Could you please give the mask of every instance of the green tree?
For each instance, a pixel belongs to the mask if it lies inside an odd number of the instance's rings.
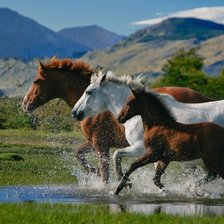
[[[205,75],[202,71],[203,63],[203,58],[199,55],[196,52],[197,49],[193,48],[189,50],[182,49],[175,53],[172,58],[168,60],[166,64],[163,66],[162,71],[163,74],[161,79],[156,82],[153,86],[155,87],[162,86],[176,86],[189,87],[197,90],[201,90],[203,86],[205,86],[206,85],[208,81],[206,76]]]
[[[206,86],[203,90],[203,93],[214,98],[215,99],[224,99],[224,71],[222,71],[220,75],[217,77],[210,77],[208,78],[208,82]]]

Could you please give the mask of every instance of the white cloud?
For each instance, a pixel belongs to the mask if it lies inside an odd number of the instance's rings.
[[[166,19],[174,17],[192,17],[201,19],[210,20],[215,22],[224,24],[224,6],[222,7],[205,7],[197,8],[190,10],[181,11],[170,14],[169,15],[158,18],[151,19],[133,22],[132,25],[151,25],[159,23]]]

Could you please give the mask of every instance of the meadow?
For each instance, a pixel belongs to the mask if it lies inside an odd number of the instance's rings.
[[[79,132],[60,132],[56,133],[33,130],[18,130],[9,129],[5,130],[0,130],[0,137],[1,141],[0,148],[0,186],[29,185],[40,185],[47,184],[62,185],[73,185],[77,183],[75,176],[72,176],[70,170],[64,164],[62,157],[62,152],[73,153],[74,149],[74,144],[79,144],[83,139]],[[101,204],[51,203],[45,203],[27,202],[25,203],[4,203],[0,204],[0,223],[60,223],[173,223],[223,223],[224,216],[205,216],[201,217],[197,216],[185,216],[161,214],[150,215],[137,213],[123,212],[111,212],[109,205]]]
[[[32,115],[25,115],[21,108],[21,99],[15,98],[0,98],[0,187],[14,186],[51,185],[76,185],[77,181],[76,176],[72,174],[71,166],[78,161],[75,158],[75,150],[82,141],[84,140],[78,124],[71,121],[71,112],[64,102],[56,100],[50,102],[42,107],[37,109]],[[224,215],[212,216],[191,216],[169,215],[163,213],[150,215],[148,214],[125,212],[112,212],[108,205],[97,203],[88,204],[66,203],[40,203],[29,201],[24,203],[0,203],[0,222],[5,224],[10,223],[47,223],[93,223],[161,223],[171,224],[192,223],[224,223]],[[167,85],[173,85],[173,83],[184,86],[189,86],[198,90],[211,97],[219,99],[223,99],[223,73],[218,77],[213,79],[205,77],[200,71],[195,70],[195,66],[189,70],[189,74],[182,69],[183,58],[181,55],[181,60],[175,57],[176,63],[173,70],[173,64],[168,64],[165,71],[168,75],[153,85],[160,86],[165,83]],[[189,60],[185,63],[189,66]],[[192,65],[196,64],[194,59]],[[182,72],[177,72],[178,68]],[[97,161],[92,158],[93,162]]]

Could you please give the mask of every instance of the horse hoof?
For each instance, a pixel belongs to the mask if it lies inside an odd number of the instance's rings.
[[[125,186],[121,186],[119,185],[114,192],[115,195],[118,195],[123,188]]]
[[[164,186],[161,182],[156,179],[153,179],[154,184],[161,189],[165,187]]]
[[[98,176],[99,177],[101,177],[100,172],[101,171],[97,168],[90,168],[89,171],[89,173],[91,173]]]
[[[127,186],[131,186],[130,180],[127,176],[123,176],[120,182],[120,183],[116,189],[114,193],[116,195],[120,194],[119,193],[124,187],[127,188]],[[129,183],[126,182],[129,181]]]
[[[125,188],[129,189],[132,188],[132,183],[130,182],[125,184]]]
[[[164,186],[163,184],[159,184],[158,186],[161,190],[162,188],[163,190]]]

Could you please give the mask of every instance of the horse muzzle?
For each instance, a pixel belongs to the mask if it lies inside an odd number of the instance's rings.
[[[35,109],[35,107],[34,106],[23,103],[22,104],[22,108],[25,113],[32,113]]]
[[[80,121],[82,121],[84,118],[84,112],[82,111],[77,112],[79,111],[72,111],[72,116],[73,120]]]

